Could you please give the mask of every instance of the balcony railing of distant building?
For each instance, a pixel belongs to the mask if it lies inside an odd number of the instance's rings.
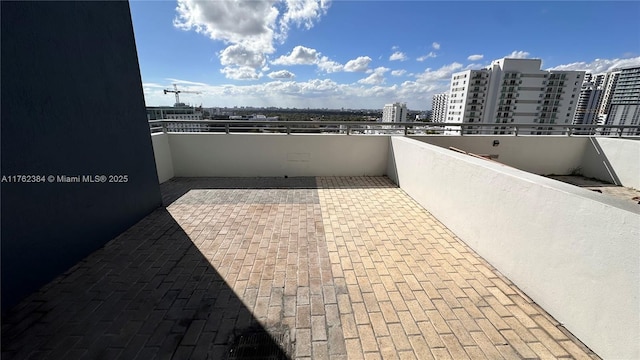
[[[348,122],[334,121],[262,121],[240,120],[150,120],[149,124],[151,133],[201,132],[208,133],[266,133],[295,134],[331,134],[354,135],[506,135],[514,136],[523,135],[603,136],[608,137],[640,137],[640,125],[614,125],[580,124],[534,123],[527,124],[497,123],[403,122],[399,123],[387,122],[352,121]]]

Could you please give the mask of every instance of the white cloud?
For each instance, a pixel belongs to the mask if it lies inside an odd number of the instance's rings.
[[[289,23],[294,23],[299,26],[303,26],[308,29],[312,28],[315,21],[318,21],[322,15],[326,14],[331,2],[328,0],[322,0],[318,1],[312,0],[285,0],[287,6],[287,10],[281,20],[282,31],[286,34],[289,28]]]
[[[155,83],[147,82],[148,83],[144,83],[144,86],[150,89],[155,88],[165,88],[165,85],[163,85]],[[169,78],[168,80],[170,80]]]
[[[300,89],[302,93],[322,93],[333,92],[337,90],[339,86],[337,83],[330,79],[314,79],[300,84]]]
[[[189,81],[185,80],[178,79],[172,78],[167,78],[166,80],[170,81],[173,84],[183,85],[196,86],[204,86],[208,85],[206,83]],[[160,85],[159,85],[157,86],[162,86]]]
[[[361,56],[355,59],[350,60],[344,65],[331,60],[316,50],[302,46],[295,46],[291,53],[280,57],[270,63],[277,65],[306,65],[315,64],[322,71],[328,73],[332,73],[344,71],[349,72],[362,72],[367,70],[372,60],[369,56]]]
[[[406,70],[393,70],[392,72],[391,70],[391,75],[396,76],[401,76],[405,74],[406,74]]]
[[[403,61],[407,60],[407,57],[405,53],[398,51],[394,52],[389,58],[390,61]]]
[[[441,45],[437,42],[433,42],[432,45],[433,49],[438,50],[440,49]]]
[[[429,58],[434,58],[438,56],[433,51],[425,55],[421,56],[416,59],[417,61],[421,62]]]
[[[485,57],[481,54],[473,54],[475,55],[471,55],[466,58],[470,61],[476,61],[481,60]]]
[[[362,72],[367,70],[369,65],[372,60],[370,57],[366,56],[361,56],[357,58],[349,61],[344,65],[344,71],[351,72]]]
[[[508,58],[522,59],[529,58],[530,54],[529,52],[523,51],[514,51],[510,54],[503,57]]]
[[[295,77],[296,76],[292,73],[286,70],[279,70],[281,71],[277,71],[269,73],[267,76],[272,79],[291,79]]]
[[[241,44],[256,51],[273,52],[273,42],[275,34],[278,30],[276,23],[279,12],[273,1],[212,1],[178,0],[177,15],[174,21],[174,26],[184,30],[192,30],[206,35],[212,39],[235,44]]]
[[[462,64],[455,62],[449,65],[445,65],[435,71],[428,68],[422,73],[418,74],[416,77],[418,82],[429,82],[441,80],[448,80],[454,72],[458,71],[462,68]]]
[[[224,74],[227,78],[237,80],[256,80],[262,77],[262,73],[258,73],[256,69],[251,67],[241,66],[240,67],[234,66],[227,66],[219,71]]]
[[[221,64],[226,66],[249,67],[256,69],[264,67],[266,64],[266,57],[262,52],[254,51],[240,44],[236,44],[228,47],[221,52],[220,52],[219,56]]]
[[[282,56],[272,62],[273,64],[282,65],[291,65],[314,64],[317,62],[320,55],[317,50],[309,48],[302,46],[295,46],[291,53],[285,56]]]
[[[358,81],[358,83],[362,84],[371,85],[378,85],[384,83],[385,79],[384,77],[384,73],[390,70],[390,69],[383,67],[379,67],[375,69],[374,69],[371,74],[367,77]]]
[[[591,62],[576,62],[568,64],[560,65],[551,68],[548,70],[572,70],[585,71],[594,74],[598,74],[612,71],[613,69],[631,66],[640,66],[640,56],[636,57],[623,59],[596,59]]]
[[[219,54],[221,62],[226,68],[220,70],[231,78],[257,78],[258,69],[262,68],[267,55],[275,51],[274,42],[284,42],[292,24],[309,29],[325,14],[330,5],[330,1],[324,0],[277,0],[255,1],[251,0],[220,1],[179,0],[176,10],[177,14],[173,21],[174,27],[187,31],[191,30],[205,35],[213,40],[222,41],[231,45]],[[248,76],[247,66],[253,68],[254,75]],[[242,49],[241,54],[235,53]]]
[[[409,108],[418,109],[425,109],[431,107],[431,101],[433,94],[440,93],[447,91],[449,87],[448,84],[446,84],[413,81],[404,81],[393,93],[393,97],[397,99],[402,99],[403,101],[407,101]]]
[[[333,73],[343,71],[344,67],[343,65],[331,60],[330,61],[328,57],[324,56],[318,60],[317,64],[318,68],[327,73]]]

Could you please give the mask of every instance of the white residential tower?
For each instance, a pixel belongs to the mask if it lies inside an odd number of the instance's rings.
[[[383,109],[382,122],[406,122],[407,116],[407,108],[406,103],[401,103],[397,102],[392,104],[385,104]]]
[[[452,78],[446,118],[446,122],[496,124],[493,128],[482,131],[478,127],[466,126],[463,133],[477,134],[481,133],[500,134],[513,133],[513,128],[509,125],[520,124],[535,124],[537,126],[521,130],[528,134],[551,134],[551,129],[547,124],[570,124],[573,119],[585,71],[545,71],[540,69],[541,59],[515,59],[503,58],[492,62],[488,68],[480,70],[469,70],[452,74]],[[459,132],[459,129],[451,128],[447,133]]]
[[[611,99],[610,108],[607,116],[606,125],[638,125],[640,121],[640,67],[621,68]],[[622,134],[629,135],[640,135],[640,131],[636,129],[625,129]]]
[[[448,97],[448,93],[443,93],[441,94],[434,94],[432,101],[432,105],[431,122],[445,122],[446,120],[447,109]]]

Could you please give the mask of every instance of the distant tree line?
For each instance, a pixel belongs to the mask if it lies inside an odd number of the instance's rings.
[[[277,117],[281,121],[327,121],[331,122],[348,121],[374,121],[382,117],[382,110],[335,110],[313,109],[238,109],[234,111],[234,115],[243,116],[248,116],[256,114],[260,114],[269,117]],[[209,118],[215,120],[228,120],[230,115],[210,115],[206,110],[204,113],[205,118]],[[414,121],[417,115],[421,113],[420,111],[413,111],[409,110],[407,116],[407,121]]]

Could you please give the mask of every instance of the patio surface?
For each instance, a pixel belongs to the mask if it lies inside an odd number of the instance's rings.
[[[546,313],[386,177],[323,177],[278,179],[173,179],[161,185],[166,208],[160,208],[18,305],[2,321],[2,359],[223,359],[264,358],[269,350],[272,358],[323,359],[439,359],[598,358]],[[257,349],[245,347],[245,358],[241,355],[242,343],[254,334],[273,334]]]
[[[551,175],[547,177],[560,181],[601,193],[604,196],[612,197],[620,200],[634,204],[640,204],[640,191],[635,189],[612,184],[595,179],[587,178],[583,176],[567,175]]]

